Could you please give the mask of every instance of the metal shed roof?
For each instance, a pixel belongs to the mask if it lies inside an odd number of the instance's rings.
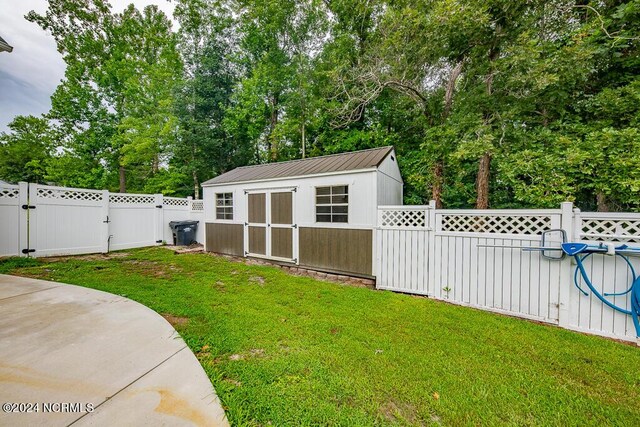
[[[378,148],[295,160],[241,167],[232,170],[207,181],[202,184],[203,186],[229,183],[259,181],[273,179],[321,174],[335,172],[345,172],[375,168],[394,150],[392,146]]]

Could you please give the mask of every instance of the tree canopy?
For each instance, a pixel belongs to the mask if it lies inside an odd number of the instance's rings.
[[[585,210],[640,210],[640,1],[596,1],[418,0],[406,1],[360,0],[177,0],[173,21],[152,5],[138,11],[132,4],[122,12],[114,12],[107,0],[51,0],[45,14],[29,13],[26,18],[51,33],[67,65],[65,77],[52,97],[52,109],[42,117],[17,117],[0,139],[0,178],[12,181],[25,180],[125,191],[146,191],[199,197],[199,183],[234,167],[394,144],[405,180],[405,203],[424,203],[434,198],[439,206],[488,208],[553,207],[569,199]]]

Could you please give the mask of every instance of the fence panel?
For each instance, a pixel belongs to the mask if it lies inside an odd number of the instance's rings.
[[[539,252],[523,251],[518,247],[539,246],[543,231],[561,228],[561,210],[501,210],[497,211],[455,210],[436,210],[432,206],[390,207],[379,208],[378,216],[379,226],[376,231],[378,268],[377,283],[378,288],[425,295],[455,303],[558,324],[560,299],[559,291],[562,279],[561,263],[543,258]]]
[[[29,205],[34,206],[29,211],[29,248],[34,256],[45,256],[95,253],[103,251],[106,240],[105,211],[104,207],[109,201],[105,199],[107,193],[103,191],[29,184]]]
[[[169,222],[174,221],[190,220],[190,199],[185,198],[165,197],[163,199],[163,207],[162,211],[163,215],[163,220],[162,239],[168,244],[173,244],[173,232],[169,226]]]
[[[159,237],[157,216],[162,214],[161,209],[157,207],[157,196],[152,194],[110,193],[109,198],[109,244],[110,250],[126,249],[156,245]]]
[[[385,206],[378,209],[378,228],[376,232],[376,272],[378,288],[425,295],[429,295],[428,282],[429,269],[428,260],[430,255],[429,250],[428,232],[430,228],[429,206]]]
[[[558,323],[559,288],[561,281],[560,263],[543,258],[540,252],[522,251],[519,247],[539,246],[543,231],[560,228],[561,216],[558,210],[540,211],[505,210],[495,211],[455,211],[441,210],[436,212],[434,237],[436,250],[435,255],[436,271],[433,296],[456,303],[553,323]]]
[[[573,329],[619,338],[634,338],[636,333],[631,317],[610,308],[592,294],[579,274],[577,278],[578,285],[590,295],[584,295],[575,285],[575,264],[571,270],[572,274],[568,280],[570,288],[570,306],[572,307],[569,326]],[[575,210],[575,233],[577,240],[590,244],[597,244],[601,242],[612,242],[619,245],[626,244],[636,247],[640,245],[640,213],[608,213],[582,212]],[[629,257],[630,266],[621,256],[612,256],[594,255],[584,260],[585,268],[595,287],[602,293],[621,293],[629,288],[633,278],[631,267],[635,270],[636,274],[640,273],[640,258]],[[621,307],[630,308],[630,294],[610,296],[608,300]]]
[[[196,239],[198,243],[205,244],[205,233],[204,210],[204,200],[189,200],[190,208],[190,219],[198,221],[198,225],[196,235]]]
[[[18,256],[26,246],[21,247],[21,231],[26,234],[26,230],[21,230],[20,223],[20,218],[24,211],[21,207],[21,190],[20,186],[0,183],[0,257],[9,256]],[[27,191],[25,187],[22,191]]]

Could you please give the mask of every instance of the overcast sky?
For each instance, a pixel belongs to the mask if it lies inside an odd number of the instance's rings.
[[[17,115],[33,115],[37,116],[50,110],[50,97],[64,75],[65,65],[52,37],[35,24],[24,19],[24,15],[31,10],[41,13],[47,9],[47,0],[21,0],[17,1],[3,1],[2,10],[0,14],[0,36],[14,48],[13,53],[0,52],[0,132],[8,130],[7,125]],[[172,16],[174,5],[167,0],[110,0],[114,11],[122,11],[128,4],[133,3],[139,8],[156,3],[168,16]]]

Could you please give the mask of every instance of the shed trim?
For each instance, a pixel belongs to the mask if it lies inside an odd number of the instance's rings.
[[[393,146],[387,146],[369,149],[287,161],[240,167],[224,173],[204,182],[202,186],[209,186],[221,184],[229,184],[270,181],[280,179],[305,177],[322,176],[335,173],[342,174],[363,170],[378,169],[385,160],[395,151]]]
[[[250,180],[246,181],[234,181],[219,183],[204,183],[200,185],[203,187],[212,187],[227,186],[261,182],[268,182],[288,180],[297,179],[330,176],[374,172],[379,169],[375,167],[355,170],[347,170],[314,174],[306,175],[287,176],[274,178]],[[264,189],[255,189],[259,191]]]

